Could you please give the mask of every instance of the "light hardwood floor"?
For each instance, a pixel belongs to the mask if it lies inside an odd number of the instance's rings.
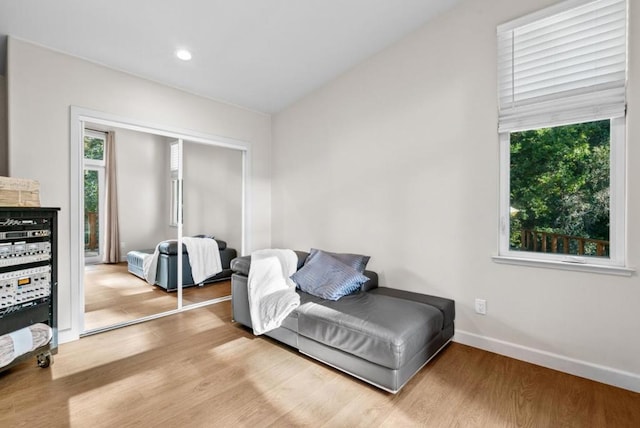
[[[86,266],[84,276],[85,298],[85,314],[84,325],[86,330],[104,327],[176,309],[177,305],[177,292],[167,292],[160,287],[151,285],[127,271],[127,263],[117,264],[99,264]],[[201,287],[188,287],[183,290],[183,306],[230,295],[230,281],[223,281],[217,283],[207,284]]]
[[[303,356],[295,351],[267,338],[258,337],[231,321],[230,302],[223,303],[88,337],[60,346],[53,365],[47,369],[36,368],[35,359],[0,374],[0,427],[215,427],[262,426],[401,427],[419,426],[436,427],[640,427],[640,394],[631,392],[453,343],[414,377],[399,394],[391,395]]]

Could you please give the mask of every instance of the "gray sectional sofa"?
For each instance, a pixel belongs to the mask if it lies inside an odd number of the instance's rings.
[[[453,300],[394,289],[378,287],[378,275],[371,271],[363,271],[370,280],[363,284],[358,292],[343,297],[336,301],[323,299],[297,290],[301,300],[301,305],[287,317],[281,327],[270,331],[266,335],[299,350],[302,353],[392,393],[396,393],[432,358],[450,342],[454,334],[455,305]],[[251,328],[247,288],[247,283],[251,260],[250,255],[232,260],[232,308],[234,321]],[[298,258],[298,269],[302,268],[309,253],[296,251]]]
[[[157,265],[157,270],[155,284],[168,291],[173,291],[177,290],[178,266],[178,248],[177,241],[173,240],[162,241],[158,246],[159,254]],[[204,283],[211,283],[219,281],[228,280],[231,275],[230,262],[237,257],[237,252],[235,249],[228,247],[226,242],[222,240],[216,240],[219,250],[223,270],[219,273],[205,280]],[[135,250],[127,253],[128,271],[144,280],[143,261],[145,257],[154,253],[154,249],[147,249],[143,250]],[[187,249],[183,243],[182,250],[182,262],[183,266],[182,277],[183,287],[189,287],[197,285],[193,279]]]

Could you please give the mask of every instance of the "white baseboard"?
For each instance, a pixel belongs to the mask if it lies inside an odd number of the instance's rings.
[[[71,329],[66,329],[64,330],[59,330],[58,333],[58,343],[61,344],[74,341],[79,339],[79,334]]]
[[[453,340],[459,343],[549,368],[610,385],[640,393],[640,375],[588,362],[549,352],[463,331],[456,330]]]

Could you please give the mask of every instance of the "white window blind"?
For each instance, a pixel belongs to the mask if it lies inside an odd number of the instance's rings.
[[[498,27],[499,132],[506,132],[616,117],[625,115],[625,94],[627,59],[627,33],[626,0],[610,0],[582,1],[572,0]]]

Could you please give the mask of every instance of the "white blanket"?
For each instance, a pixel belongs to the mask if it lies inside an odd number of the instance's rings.
[[[195,284],[199,284],[208,278],[222,272],[222,266],[218,244],[214,239],[206,238],[183,237],[182,240],[187,250],[193,279]]]
[[[214,239],[206,238],[201,238],[183,237],[182,240],[187,250],[193,279],[195,284],[201,283],[208,278],[222,271],[222,266],[218,244]],[[159,254],[159,243],[155,249],[153,254],[146,257],[143,261],[143,269],[145,280],[152,285],[155,284],[157,265]]]
[[[159,244],[157,244],[154,251],[153,255],[147,255],[143,260],[143,272],[145,280],[150,284],[153,285],[155,284],[156,273],[157,269],[157,262],[159,255]]]
[[[294,309],[300,305],[300,297],[295,291],[296,284],[289,278],[297,269],[297,255],[291,250],[268,249],[256,251],[251,254],[251,265],[248,277],[248,296],[251,320],[254,334],[259,335],[279,327],[283,321]]]

